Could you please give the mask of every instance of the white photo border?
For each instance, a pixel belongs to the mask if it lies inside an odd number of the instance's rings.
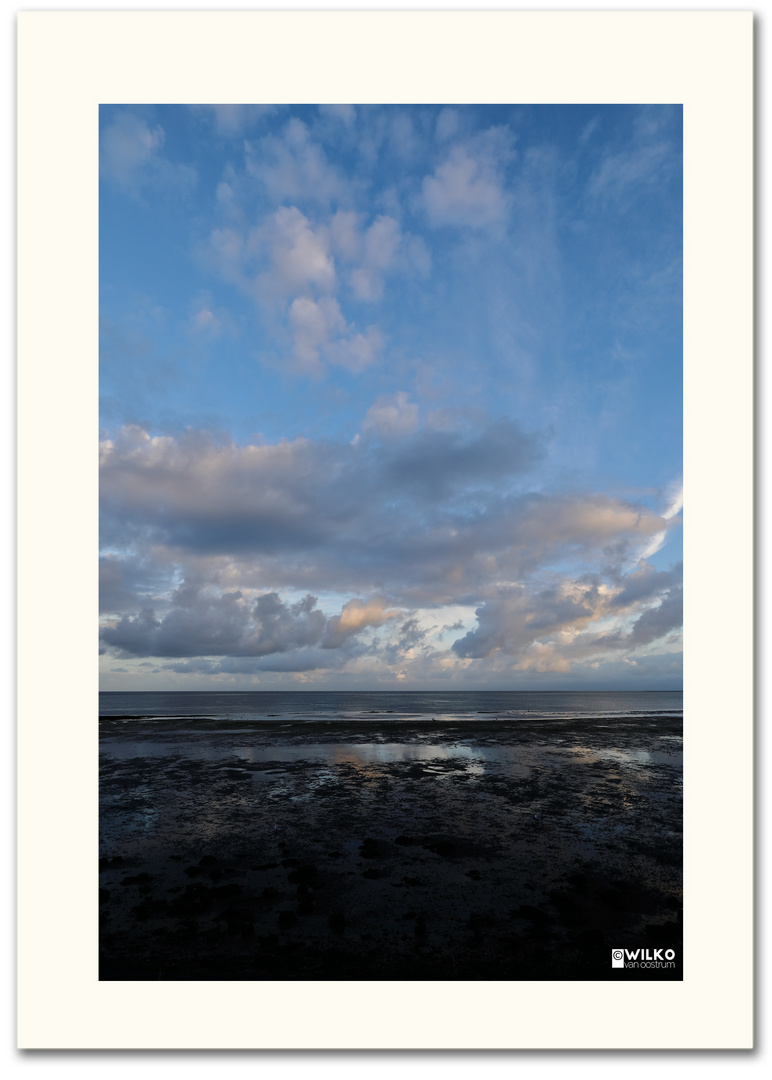
[[[21,12],[18,17],[18,654],[18,1039],[22,1048],[563,1049],[741,1049],[753,1043],[753,309],[753,18],[750,12],[515,12],[491,11],[103,12]],[[682,983],[547,982],[493,983],[99,982],[97,959],[97,544],[98,104],[184,102],[681,103],[684,111],[685,499],[685,844],[684,979]],[[68,614],[70,633],[49,650],[39,629],[52,605]],[[53,595],[51,565],[68,573]],[[713,588],[718,569],[730,563],[722,589]]]

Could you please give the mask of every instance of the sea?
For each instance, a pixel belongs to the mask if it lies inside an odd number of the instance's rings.
[[[501,720],[522,721],[594,718],[606,719],[662,716],[673,718],[682,717],[682,691],[557,691],[550,692],[498,691],[376,691],[138,692],[109,692],[99,694],[99,718],[157,720],[204,718],[215,720],[271,723],[371,722],[379,725],[431,719],[438,723]]]

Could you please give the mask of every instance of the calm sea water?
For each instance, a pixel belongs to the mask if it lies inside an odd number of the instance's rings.
[[[456,691],[430,692],[100,692],[100,716],[145,717],[209,717],[215,719],[288,722],[367,721],[382,723],[427,718],[442,720],[534,719],[663,715],[678,716],[682,714],[682,691],[584,692]]]

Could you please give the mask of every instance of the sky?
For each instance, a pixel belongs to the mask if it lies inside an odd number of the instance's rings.
[[[399,106],[121,105],[100,108],[100,685],[103,690],[458,689],[680,689],[682,676],[682,115],[680,106]]]

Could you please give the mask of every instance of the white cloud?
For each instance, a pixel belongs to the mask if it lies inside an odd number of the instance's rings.
[[[583,566],[609,567],[611,549],[618,546],[617,568],[621,568],[629,549],[662,529],[664,519],[643,507],[590,495],[518,496],[504,494],[537,462],[542,442],[504,421],[483,424],[476,432],[414,430],[417,408],[404,394],[378,399],[368,416],[362,437],[356,445],[307,440],[240,446],[191,430],[177,438],[152,436],[139,427],[128,427],[101,447],[102,534],[104,543],[124,550],[132,544],[188,553],[184,557],[250,558],[252,570],[278,586],[306,589],[385,591],[397,602],[414,606],[443,603],[477,605],[495,583],[523,581],[551,565],[578,559]],[[620,593],[612,574],[613,598],[608,601],[617,617],[668,582],[630,573]],[[228,584],[241,589],[245,567]]]
[[[250,238],[250,252],[259,257],[261,248],[267,244],[270,256],[270,271],[260,279],[264,291],[288,295],[307,294],[310,288],[328,293],[333,291],[336,281],[334,258],[330,253],[327,235],[324,230],[314,229],[309,220],[298,208],[291,206],[278,209],[266,226],[253,231]]]
[[[151,129],[138,117],[130,113],[119,113],[111,125],[105,128],[101,137],[102,169],[104,174],[121,186],[128,187],[134,184],[141,169],[148,164],[164,144],[164,130],[158,125]]]
[[[279,664],[279,668],[315,669],[330,664],[330,656],[320,658],[314,647],[329,651],[346,649],[348,656],[359,651],[355,639],[366,629],[378,627],[401,614],[397,609],[388,609],[384,600],[378,597],[365,601],[355,597],[344,604],[340,614],[328,618],[317,606],[317,598],[309,594],[294,603],[287,602],[275,591],[252,596],[241,590],[224,590],[187,579],[174,590],[163,613],[146,606],[135,615],[126,615],[103,622],[101,630],[102,642],[120,656],[146,656],[178,658],[215,657],[267,658],[295,652],[297,659]]]
[[[371,406],[366,415],[362,429],[366,433],[372,433],[382,438],[389,439],[398,438],[414,433],[419,427],[419,410],[417,404],[410,401],[407,393],[400,391],[394,394],[382,396]]]
[[[317,302],[307,297],[298,297],[290,305],[289,320],[293,337],[293,350],[294,368],[298,372],[317,377],[324,373],[323,359],[332,364],[344,367],[356,375],[375,362],[383,346],[383,339],[376,327],[369,327],[365,333],[360,333],[346,323],[337,301],[331,297],[322,297]]]
[[[665,528],[657,533],[646,543],[635,557],[635,561],[644,561],[650,558],[661,549],[667,538],[668,530],[680,524],[677,516],[683,508],[683,482],[679,480],[670,485],[666,492],[666,508],[662,513],[663,520],[667,523]]]
[[[345,368],[354,374],[358,374],[376,362],[383,347],[383,338],[376,326],[370,326],[363,334],[349,329],[347,336],[331,342],[326,351],[326,355],[331,363]]]
[[[508,218],[509,200],[503,184],[502,166],[511,155],[511,137],[502,129],[492,129],[487,134],[465,145],[454,145],[443,163],[438,166],[432,176],[425,176],[422,187],[422,198],[431,224],[435,226],[448,225],[488,228],[502,224]]]
[[[637,115],[625,146],[605,154],[600,160],[588,182],[587,191],[591,197],[603,200],[612,200],[623,206],[628,204],[641,192],[654,187],[672,175],[672,171],[680,161],[680,153],[676,148],[681,139],[673,140],[672,116],[667,113],[642,110]]]
[[[293,353],[296,370],[317,377],[321,375],[324,369],[320,362],[320,351],[328,345],[334,336],[346,333],[346,324],[336,300],[329,297],[323,297],[317,302],[305,297],[299,297],[294,300],[289,309],[289,320],[293,335]]]
[[[203,306],[198,309],[194,318],[194,325],[196,330],[218,332],[221,324],[210,308]]]
[[[435,133],[438,140],[443,141],[454,136],[458,132],[460,121],[458,111],[448,107],[441,110],[437,118]]]
[[[339,616],[332,617],[328,621],[322,644],[323,648],[338,648],[349,638],[370,627],[377,628],[387,621],[397,617],[402,613],[396,609],[388,609],[387,602],[380,597],[365,601],[355,598],[345,604]]]
[[[319,106],[319,110],[322,115],[330,117],[341,122],[348,127],[352,127],[356,120],[356,110],[354,106],[350,104],[331,104],[325,105],[323,104]]]
[[[103,129],[100,138],[100,162],[101,174],[126,193],[136,198],[144,185],[150,184],[163,185],[180,189],[190,188],[196,181],[195,169],[183,164],[172,164],[161,152],[165,139],[165,133],[160,125],[150,126],[138,116],[129,112],[118,112],[110,124]]]
[[[412,158],[419,146],[419,141],[410,115],[404,112],[397,112],[392,118],[390,128],[390,144],[397,156],[405,160]]]
[[[362,248],[362,231],[361,224],[363,215],[353,211],[338,210],[330,219],[328,228],[333,248],[345,261],[352,262],[359,259]]]
[[[347,323],[335,293],[338,282],[333,249],[359,260],[362,277],[358,281],[360,291],[372,299],[382,291],[382,274],[393,271],[399,264],[422,268],[428,255],[414,237],[404,237],[396,220],[379,216],[366,231],[361,228],[361,217],[351,212],[337,212],[327,225],[314,225],[296,206],[278,208],[264,225],[245,234],[233,226],[212,230],[205,256],[225,278],[264,304],[271,317],[286,318],[292,345],[290,361],[295,371],[316,378],[324,373],[324,363],[342,366],[356,375],[377,361],[384,344],[383,335],[375,324],[362,331]]]
[[[267,136],[254,143],[248,141],[245,145],[247,173],[261,182],[270,198],[279,203],[294,203],[307,200],[325,205],[336,199],[344,198],[347,193],[347,186],[344,180],[329,163],[321,145],[313,141],[306,124],[294,117],[285,127],[281,136]]]
[[[249,128],[260,122],[263,118],[277,112],[278,106],[274,105],[252,104],[215,104],[211,105],[199,104],[190,106],[192,110],[210,118],[217,134],[225,138],[232,138],[240,136]]]
[[[669,487],[667,493],[667,506],[662,516],[668,521],[681,511],[683,507],[683,485],[681,479]]]
[[[524,585],[500,589],[476,611],[478,626],[454,643],[453,650],[463,658],[486,658],[498,653],[514,658],[518,670],[544,672],[568,672],[576,662],[594,661],[627,652],[624,663],[635,664],[628,653],[647,646],[680,628],[682,620],[681,571],[678,567],[668,572],[647,572],[629,591],[627,578],[613,584],[567,578],[545,588],[531,589]]]
[[[370,227],[364,237],[364,249],[362,265],[353,271],[351,277],[352,287],[358,298],[366,300],[379,300],[383,291],[383,275],[394,265],[402,240],[400,226],[396,220],[387,216],[379,216]]]
[[[354,264],[349,271],[349,282],[357,300],[376,301],[382,298],[386,275],[397,273],[417,273],[425,277],[430,271],[431,261],[426,245],[421,238],[402,231],[399,221],[389,215],[378,215],[368,228],[363,228],[363,215],[350,211],[339,211],[330,219],[328,230],[331,246],[343,263]]]
[[[195,297],[190,310],[189,325],[194,337],[206,340],[213,340],[220,337],[226,330],[233,334],[234,328],[232,320],[226,311],[215,304],[211,295],[204,290]]]
[[[653,184],[661,168],[666,161],[668,149],[666,144],[656,144],[631,151],[605,156],[588,183],[588,194],[595,197],[602,196],[617,198],[625,198],[632,189]]]

